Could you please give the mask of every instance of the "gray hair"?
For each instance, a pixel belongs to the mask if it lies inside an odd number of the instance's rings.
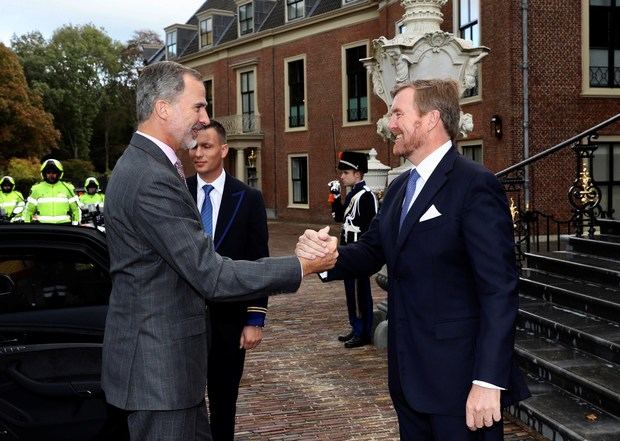
[[[151,115],[154,109],[154,105],[157,100],[165,100],[173,103],[184,90],[184,76],[189,75],[200,81],[202,80],[201,74],[197,71],[172,61],[161,61],[148,66],[143,69],[137,83],[136,98],[137,123],[139,124],[147,120]]]

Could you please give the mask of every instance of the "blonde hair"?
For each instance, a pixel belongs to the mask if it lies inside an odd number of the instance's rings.
[[[414,99],[414,103],[422,116],[433,110],[438,110],[444,128],[452,141],[459,135],[460,113],[460,107],[459,100],[460,96],[457,82],[450,79],[426,79],[424,80],[418,80],[398,85],[391,91],[391,96],[395,97],[401,90],[409,88],[415,90]]]

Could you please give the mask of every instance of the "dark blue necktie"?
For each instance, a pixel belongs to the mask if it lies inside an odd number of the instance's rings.
[[[415,193],[417,180],[420,176],[416,169],[412,169],[407,183],[405,199],[402,208],[400,218],[399,227],[399,231],[403,224],[407,214],[412,200]]]
[[[209,194],[214,188],[211,184],[206,184],[201,188],[203,189],[205,198],[201,208],[201,216],[203,224],[203,228],[208,235],[212,236],[213,229],[212,222],[212,215],[213,209]]]

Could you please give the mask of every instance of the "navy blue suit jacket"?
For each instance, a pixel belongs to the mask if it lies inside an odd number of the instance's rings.
[[[512,224],[504,191],[494,175],[482,166],[465,158],[452,147],[439,163],[413,204],[399,234],[399,219],[408,177],[406,173],[395,179],[386,192],[382,206],[369,229],[358,242],[340,248],[337,266],[328,273],[328,280],[375,273],[386,263],[389,281],[388,296],[388,353],[390,390],[394,393],[401,390],[410,405],[420,412],[449,415],[464,415],[467,396],[474,380],[480,380],[508,389],[503,398],[504,405],[527,396],[527,389],[513,360],[514,330],[518,306],[518,276],[514,252]],[[433,204],[441,216],[420,222],[420,218]]]
[[[251,187],[227,173],[213,241],[215,251],[219,254],[235,260],[256,260],[260,258],[269,256],[268,243],[268,234],[264,204],[261,192]],[[268,296],[248,302],[232,302],[226,305],[219,304],[214,305],[220,313],[226,311],[230,314],[245,314],[248,307],[256,306],[262,308],[267,308]],[[195,174],[186,179],[192,198],[197,199],[197,178]]]

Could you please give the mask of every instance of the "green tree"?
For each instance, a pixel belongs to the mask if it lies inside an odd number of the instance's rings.
[[[52,115],[44,111],[41,95],[29,88],[22,68],[16,55],[8,48],[0,43],[0,159],[6,160],[12,156],[22,157],[43,155],[57,146],[60,134],[54,127]]]
[[[13,38],[11,43],[13,49],[22,60],[29,83],[43,94],[45,108],[54,115],[56,126],[62,134],[60,146],[61,150],[60,158],[75,158],[88,159],[94,121],[100,110],[106,87],[123,69],[121,54],[124,48],[122,44],[114,41],[101,29],[91,24],[82,26],[65,25],[55,31],[48,43],[36,32]]]
[[[139,71],[143,67],[146,54],[149,50],[153,52],[156,48],[163,47],[163,43],[156,32],[149,30],[139,30],[134,32],[132,38],[128,40],[120,56],[121,67],[116,75],[110,78],[102,97],[100,112],[95,123],[92,147],[91,158],[97,169],[107,173],[123,151],[135,127],[135,87]]]
[[[12,158],[8,161],[7,170],[7,174],[13,177],[16,182],[16,189],[22,192],[26,197],[29,193],[32,185],[41,180],[40,170],[41,164],[38,159],[30,157],[32,158]]]

